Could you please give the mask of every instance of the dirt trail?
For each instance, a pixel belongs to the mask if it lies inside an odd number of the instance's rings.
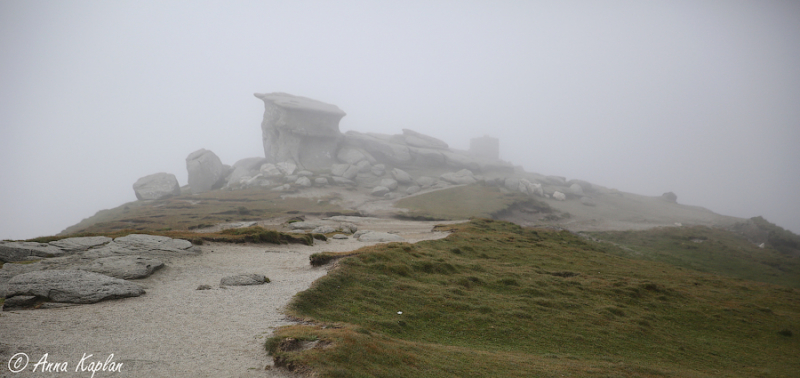
[[[370,244],[349,239],[318,242],[313,246],[208,244],[202,245],[202,255],[175,259],[166,263],[167,267],[147,278],[135,281],[145,287],[147,293],[140,297],[62,308],[0,313],[0,377],[41,376],[41,367],[33,374],[33,366],[46,352],[50,363],[68,363],[68,371],[50,375],[61,377],[91,377],[91,371],[75,371],[84,354],[94,354],[82,365],[87,368],[90,362],[105,361],[113,353],[112,362],[122,363],[121,372],[96,372],[95,377],[291,377],[286,372],[271,368],[271,359],[265,353],[263,344],[275,328],[293,323],[281,312],[294,294],[308,288],[313,281],[326,274],[328,267],[311,268],[308,258],[310,254],[323,251],[351,251]],[[445,233],[431,231],[433,226],[445,222],[423,222],[371,219],[358,224],[360,229],[396,232],[411,242],[446,237]],[[220,288],[219,283],[222,277],[241,273],[265,274],[272,282],[266,285]],[[18,375],[9,371],[8,360],[16,353],[25,353],[30,359],[28,367]],[[212,290],[195,290],[200,285],[210,285]]]

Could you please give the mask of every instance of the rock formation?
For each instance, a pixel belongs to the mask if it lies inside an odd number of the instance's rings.
[[[339,129],[339,122],[346,114],[336,106],[307,98],[281,93],[274,93],[264,94],[256,93],[255,96],[264,102],[265,110],[261,127],[265,156],[271,163],[291,162],[304,169],[317,169],[327,167],[334,163],[341,136]]]
[[[139,179],[132,185],[137,199],[142,200],[156,200],[166,198],[173,196],[177,196],[181,194],[180,186],[175,176],[175,175],[162,172],[145,176]]]
[[[200,250],[188,241],[161,236],[132,234],[114,239],[106,237],[79,237],[63,239],[47,243],[19,242],[0,242],[0,262],[6,263],[0,271],[0,298],[21,297],[6,303],[9,308],[14,302],[25,305],[30,296],[44,297],[54,302],[81,303],[92,303],[100,300],[139,295],[136,287],[124,280],[145,278],[164,266],[164,262],[176,257],[199,254]],[[9,262],[27,261],[24,265]],[[18,276],[36,273],[22,278]],[[75,271],[84,273],[62,273]]]

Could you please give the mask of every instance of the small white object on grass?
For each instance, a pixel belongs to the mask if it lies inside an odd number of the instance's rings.
[[[403,312],[402,311],[398,311],[397,314],[401,315]]]

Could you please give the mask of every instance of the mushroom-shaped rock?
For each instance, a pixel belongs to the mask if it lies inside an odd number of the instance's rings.
[[[262,124],[262,137],[264,150],[266,158],[274,162],[292,161],[302,168],[309,169],[319,169],[329,167],[335,160],[341,137],[339,129],[339,121],[347,114],[335,105],[325,103],[308,98],[282,93],[272,93],[264,94],[256,93],[255,96],[264,102],[265,108]]]

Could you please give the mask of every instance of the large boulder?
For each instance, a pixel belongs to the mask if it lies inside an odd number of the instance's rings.
[[[7,297],[22,296],[33,296],[46,298],[53,302],[85,304],[97,302],[103,300],[139,296],[145,293],[144,289],[135,283],[97,273],[80,270],[42,270],[22,274],[15,276],[9,280],[6,295]]]
[[[264,102],[265,110],[261,126],[263,146],[266,158],[274,163],[288,161],[293,162],[303,169],[320,169],[329,167],[335,160],[341,137],[339,129],[339,121],[347,114],[334,105],[303,97],[282,93],[272,93],[264,94],[256,93],[255,96]]]
[[[413,180],[411,176],[406,172],[400,169],[394,168],[396,169],[392,169],[391,173],[394,178],[398,183],[403,184],[409,184],[413,182]]]
[[[174,174],[161,172],[139,178],[133,185],[134,192],[138,200],[156,200],[166,198],[173,196],[177,196],[181,194],[180,186]]]
[[[192,193],[204,193],[221,186],[224,172],[223,166],[218,156],[211,151],[203,149],[201,149],[188,155],[186,161],[188,176],[188,182],[191,189]]]

